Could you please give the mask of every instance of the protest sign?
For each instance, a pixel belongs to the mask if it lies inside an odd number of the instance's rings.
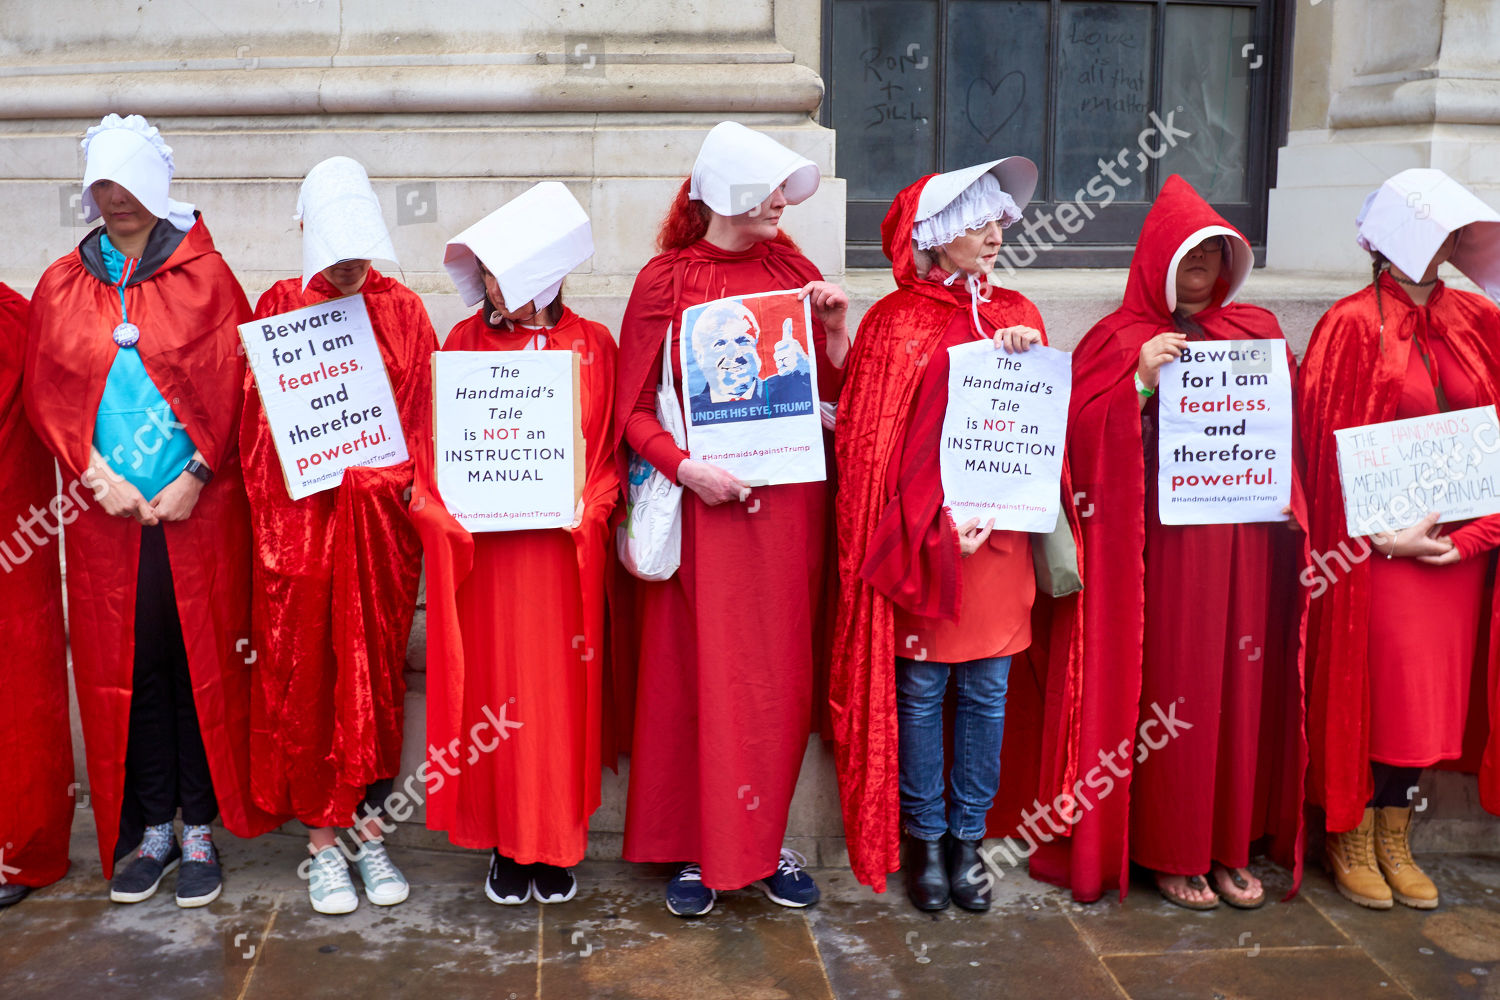
[[[1071,355],[1040,345],[1023,352],[1005,353],[987,339],[949,348],[948,401],[939,458],[944,500],[958,526],[976,517],[982,525],[993,519],[995,529],[1050,533],[1057,524],[1060,501],[1059,487],[1065,447],[1067,414],[1071,389]]]
[[[289,496],[293,501],[340,485],[345,468],[360,466],[391,466],[407,460],[408,452],[393,394],[362,295],[356,294],[240,325],[239,330],[283,470]]]
[[[1349,536],[1356,537],[1381,532],[1394,532],[1418,522],[1430,512],[1439,512],[1439,524],[1500,513],[1500,429],[1494,405],[1334,430]]]
[[[813,341],[809,302],[798,300],[796,289],[725,298],[690,307],[681,317],[680,356],[689,453],[693,459],[718,465],[751,485],[823,481],[826,475],[817,385],[817,352]]]
[[[443,351],[433,354],[434,406],[434,447],[437,487],[447,511],[469,531],[501,531],[565,527],[573,523],[585,476],[585,454],[579,408],[579,355],[572,351]]]
[[[1282,510],[1291,502],[1293,406],[1285,342],[1280,339],[1189,341],[1180,357],[1161,366],[1158,393],[1158,514],[1161,524],[1178,525],[1286,521]]]

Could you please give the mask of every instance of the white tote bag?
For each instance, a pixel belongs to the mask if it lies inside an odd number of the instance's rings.
[[[617,527],[617,556],[629,572],[642,580],[659,581],[669,579],[679,568],[681,556],[681,508],[683,487],[676,484],[631,449],[625,520]],[[656,417],[680,449],[686,447],[685,423],[675,391],[671,355],[672,330],[669,325],[662,355],[662,371],[656,397]]]

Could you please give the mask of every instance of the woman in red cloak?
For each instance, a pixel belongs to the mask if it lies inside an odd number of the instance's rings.
[[[309,862],[304,863],[312,906],[318,913],[348,913],[358,905],[348,867],[336,841],[336,829],[354,824],[358,808],[357,846],[347,852],[359,869],[366,896],[376,906],[404,902],[410,889],[380,841],[384,808],[401,761],[405,652],[414,613],[420,566],[420,543],[405,511],[415,465],[410,458],[392,466],[347,468],[339,486],[292,501],[258,391],[246,392],[241,438],[255,536],[254,639],[260,681],[253,706],[252,749],[255,800],[268,811],[294,817],[310,827]],[[394,252],[363,167],[347,157],[334,157],[315,166],[304,181],[298,205],[303,227],[304,275],[277,282],[260,297],[254,315],[258,320],[347,295],[362,294],[394,395],[409,454],[417,454],[420,430],[428,425],[430,355],[436,347],[435,333],[419,296],[372,267],[372,259],[394,260]]]
[[[181,862],[176,895],[180,906],[204,906],[221,892],[220,868],[208,826],[217,814],[236,836],[253,837],[277,824],[251,801],[248,744],[251,675],[249,641],[249,531],[237,437],[244,372],[237,326],[250,318],[246,299],[193,207],[170,199],[171,151],[142,117],[110,115],[86,134],[85,211],[105,222],[44,273],[34,293],[27,342],[24,394],[32,425],[61,464],[66,493],[81,510],[66,528],[67,591],[73,663],[101,856],[115,902],[140,902],[154,893],[166,872]],[[173,819],[180,806],[185,826],[180,849],[173,835]],[[136,856],[116,872],[116,863],[139,846]]]
[[[1333,305],[1314,329],[1304,363],[1300,423],[1310,496],[1312,561],[1301,577],[1312,594],[1306,628],[1309,679],[1309,798],[1326,811],[1328,866],[1342,895],[1363,906],[1387,910],[1395,901],[1424,910],[1438,905],[1438,890],[1412,860],[1407,834],[1420,768],[1439,764],[1478,773],[1481,804],[1500,814],[1500,663],[1500,609],[1492,583],[1500,516],[1436,525],[1444,502],[1405,494],[1368,520],[1368,536],[1349,537],[1334,430],[1500,403],[1500,310],[1488,298],[1448,287],[1436,277],[1439,265],[1448,260],[1493,295],[1500,294],[1500,215],[1438,169],[1411,169],[1390,179],[1368,199],[1359,217],[1359,243],[1373,255],[1373,284]],[[1495,446],[1479,431],[1464,445],[1474,458]],[[1425,514],[1417,523],[1393,532],[1394,525]]]
[[[1215,906],[1220,897],[1238,907],[1260,906],[1266,897],[1247,867],[1252,842],[1269,835],[1272,856],[1300,877],[1302,740],[1300,659],[1297,638],[1301,593],[1285,584],[1295,575],[1299,536],[1282,523],[1164,526],[1158,519],[1156,390],[1160,368],[1195,340],[1283,339],[1272,313],[1233,301],[1253,263],[1249,244],[1179,176],[1168,177],[1143,225],[1131,265],[1123,304],[1084,335],[1074,353],[1068,438],[1070,466],[1084,511],[1085,572],[1083,606],[1086,649],[1079,758],[1108,760],[1122,779],[1076,826],[1068,844],[1043,847],[1031,864],[1033,875],[1071,887],[1078,900],[1094,900],[1107,888],[1128,886],[1127,856],[1155,872],[1158,889],[1169,901],[1198,910]],[[1150,742],[1134,747],[1138,720],[1142,734],[1159,729]],[[1302,504],[1296,483],[1290,512]]]
[[[667,908],[679,916],[699,916],[712,909],[716,892],[754,883],[781,905],[806,906],[819,895],[795,854],[782,848],[788,811],[810,732],[819,607],[824,603],[826,483],[781,484],[752,490],[719,466],[691,459],[662,427],[654,411],[664,338],[670,327],[673,370],[680,368],[678,321],[684,309],[711,299],[796,288],[812,302],[820,398],[836,398],[847,348],[847,298],[777,229],[782,210],[811,196],[819,181],[817,167],[768,137],[729,121],[712,129],[657,238],[662,251],[638,275],[622,325],[615,437],[685,489],[682,497],[681,567],[670,580],[636,584],[639,666],[624,857],[637,862],[687,862],[667,886]]]
[[[55,522],[68,513],[73,501],[57,496],[55,462],[26,419],[21,392],[28,309],[27,299],[0,283],[0,467],[0,526],[17,525],[0,544],[0,607],[0,647],[5,649],[9,663],[3,684],[9,698],[7,721],[0,735],[0,801],[6,804],[0,823],[0,908],[19,902],[30,890],[51,884],[67,873],[73,781],[61,584]]]
[[[945,505],[939,469],[940,438],[948,400],[949,348],[980,339],[1011,352],[1045,342],[1039,311],[1021,294],[991,286],[989,279],[1002,241],[1001,228],[1019,220],[1036,183],[1036,167],[1021,156],[923,178],[897,195],[881,229],[898,287],[868,311],[851,352],[836,436],[840,477],[837,521],[843,577],[831,688],[837,761],[851,859],[857,878],[882,884],[895,859],[884,841],[882,825],[898,804],[906,838],[907,893],[919,910],[943,910],[951,900],[970,911],[989,909],[992,885],[978,850],[1002,775],[1001,749],[1011,658],[1031,646],[1031,615],[1036,588],[1030,537],[1025,532],[993,530],[975,518],[959,526]],[[943,700],[951,674],[957,689],[948,807],[944,810]],[[1011,779],[1031,790],[1035,775],[1024,769]]]
[[[586,214],[561,183],[545,181],[449,241],[445,264],[465,299],[481,308],[450,331],[444,351],[571,351],[579,355],[581,419],[587,468],[577,520],[567,529],[470,532],[449,513],[437,488],[431,442],[423,441],[411,508],[427,557],[427,744],[454,760],[449,768],[429,752],[428,828],[446,831],[457,846],[492,849],[485,895],[498,904],[565,902],[578,890],[571,868],[586,855],[588,819],[600,803],[602,676],[608,531],[619,483],[612,438],[617,345],[606,327],[579,317],[561,302],[562,278],[594,252]]]

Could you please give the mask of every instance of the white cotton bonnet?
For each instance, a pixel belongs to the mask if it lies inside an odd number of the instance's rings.
[[[705,138],[692,168],[689,181],[689,198],[702,202],[720,216],[734,216],[750,211],[767,198],[775,188],[786,182],[785,196],[789,204],[799,204],[815,193],[820,181],[820,170],[815,164],[766,135],[736,122],[726,121],[715,126]]]
[[[85,222],[91,222],[102,215],[90,187],[99,180],[109,180],[121,185],[157,218],[169,220],[174,227],[185,232],[194,225],[194,206],[170,199],[169,189],[174,167],[171,149],[160,136],[159,131],[138,114],[124,117],[111,112],[87,130],[81,144],[85,154],[85,170],[81,203]]]
[[[486,294],[480,263],[496,277],[504,302],[497,303],[512,313],[531,300],[538,310],[545,309],[556,297],[566,276],[594,254],[590,221],[585,211],[563,183],[553,181],[540,182],[458,234],[445,245],[444,266],[467,306],[478,305]]]
[[[321,271],[340,261],[356,259],[380,260],[399,265],[379,203],[363,166],[349,157],[335,156],[318,163],[309,171],[300,188],[295,218],[301,221],[303,234],[303,289]]]

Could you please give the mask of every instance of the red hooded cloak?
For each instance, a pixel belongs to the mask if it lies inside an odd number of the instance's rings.
[[[882,225],[883,244],[899,287],[867,311],[851,351],[835,436],[840,479],[836,510],[841,586],[829,692],[846,841],[854,874],[862,882],[883,892],[887,874],[899,868],[900,815],[895,670],[897,609],[891,598],[899,593],[906,609],[930,618],[957,619],[964,596],[961,592],[962,566],[955,526],[945,510],[936,456],[904,454],[910,427],[940,425],[946,405],[946,342],[974,339],[968,290],[918,278],[911,241],[917,205],[926,177],[899,193]],[[1078,649],[1072,598],[1055,601],[1039,597],[1032,609],[1033,645],[1013,660],[1001,770],[1001,792],[987,822],[991,835],[1014,834],[1021,806],[1033,804],[1040,790],[1049,800],[1069,771],[1065,707],[1072,699],[1068,665]],[[989,303],[979,303],[980,316],[991,330],[1017,324],[1043,328],[1036,306],[1014,291],[991,287]],[[936,379],[943,391],[918,393],[924,383]],[[1042,723],[1043,702],[1050,700],[1049,726]],[[1077,534],[1072,504],[1065,504],[1072,526]]]
[[[0,819],[0,883],[40,887],[59,880],[68,870],[69,835],[73,812],[73,778],[61,581],[55,528],[60,515],[69,520],[71,501],[57,498],[55,461],[27,422],[21,390],[27,326],[28,300],[0,283],[0,485],[0,529],[11,532],[0,544],[0,608],[0,646],[7,650],[4,685],[9,697],[9,716],[0,736],[0,800],[6,804]]]
[[[1123,305],[1088,331],[1074,352],[1067,452],[1080,502],[1087,564],[1082,609],[1086,637],[1078,759],[1091,765],[1086,784],[1099,792],[1065,841],[1043,845],[1030,862],[1033,876],[1069,887],[1080,902],[1096,899],[1109,887],[1126,893],[1130,856],[1159,869],[1189,875],[1208,871],[1210,858],[1240,867],[1250,839],[1271,834],[1273,856],[1300,877],[1303,744],[1298,629],[1303,592],[1292,586],[1300,538],[1282,523],[1163,527],[1156,517],[1156,434],[1145,435],[1133,377],[1144,342],[1175,326],[1165,295],[1175,253],[1209,226],[1232,229],[1184,180],[1169,176],[1143,225],[1131,265]],[[1274,315],[1254,306],[1223,303],[1231,288],[1222,276],[1212,304],[1191,317],[1206,339],[1281,338]],[[1182,698],[1180,734],[1157,749],[1136,746],[1136,723],[1164,726],[1152,704],[1174,711]],[[1184,615],[1182,600],[1203,595],[1202,609]],[[1133,786],[1131,766],[1144,749],[1147,764]],[[1300,487],[1293,483],[1293,513],[1303,522]],[[1231,637],[1250,635],[1261,656]],[[1199,822],[1185,823],[1182,814],[1194,811]]]
[[[263,808],[319,828],[348,825],[369,784],[399,772],[403,721],[405,651],[413,619],[420,568],[420,544],[406,510],[415,465],[411,458],[392,466],[347,468],[339,486],[292,502],[257,389],[247,381],[241,437],[255,538],[254,645],[260,656],[251,731],[255,798]],[[431,400],[429,370],[437,339],[419,296],[372,268],[361,290],[393,391],[410,455],[417,455]],[[303,291],[300,278],[280,280],[261,296],[254,315],[258,319],[316,304],[342,295],[319,273]]]
[[[1396,419],[1411,361],[1413,339],[1437,334],[1462,366],[1481,405],[1500,401],[1500,310],[1485,297],[1436,284],[1425,307],[1417,307],[1389,275],[1381,275],[1379,301],[1374,284],[1336,303],[1320,320],[1311,337],[1303,368],[1299,418],[1311,510],[1310,541],[1313,563],[1302,572],[1303,587],[1312,589],[1306,624],[1308,675],[1309,800],[1325,808],[1328,831],[1343,832],[1357,827],[1373,791],[1370,767],[1371,570],[1368,547],[1348,537],[1333,430]],[[1457,769],[1478,772],[1481,803],[1488,812],[1500,814],[1500,727],[1492,724],[1500,715],[1500,605],[1492,585],[1484,600],[1490,626],[1477,645],[1469,716]],[[1487,518],[1452,533],[1465,557],[1493,560],[1493,538],[1476,545],[1470,539],[1476,532],[1493,534],[1494,518]],[[1407,621],[1406,628],[1428,627],[1426,622]]]
[[[223,824],[235,835],[249,838],[274,827],[278,821],[251,801],[249,767],[249,711],[256,650],[250,644],[250,530],[241,469],[238,436],[245,367],[237,327],[251,316],[242,289],[215,248],[201,215],[160,266],[125,286],[129,318],[142,330],[137,347],[146,370],[214,474],[187,520],[163,524],[200,727]],[[53,262],[34,292],[26,354],[24,396],[33,427],[60,463],[65,491],[82,511],[65,532],[70,641],[104,876],[111,877],[114,860],[134,847],[143,830],[139,816],[121,816],[134,653],[133,622],[141,531],[133,519],[109,517],[80,479],[87,468],[98,408],[117,348],[110,334],[122,317],[118,289],[87,271],[80,250]]]
[[[602,684],[605,647],[605,578],[610,559],[609,521],[620,489],[612,433],[617,348],[609,330],[564,308],[556,325],[544,331],[546,350],[576,351],[581,357],[581,405],[586,467],[583,519],[578,529],[470,533],[449,514],[436,487],[430,426],[419,453],[411,513],[423,542],[427,573],[427,719],[429,793],[425,823],[462,847],[491,848],[522,864],[575,865],[585,855],[588,820],[600,803]],[[483,310],[454,327],[442,348],[451,351],[522,351],[537,334],[530,329],[496,330],[486,325]],[[519,726],[496,733],[492,715]]]
[[[682,568],[666,582],[635,581],[633,634],[637,637],[638,671],[624,857],[637,862],[699,862],[708,888],[736,889],[775,871],[800,767],[814,723],[815,664],[822,653],[820,627],[828,600],[824,553],[829,484],[804,483],[755,488],[750,502],[707,506],[689,489],[682,496]],[[801,287],[822,277],[814,265],[790,244],[771,240],[734,254],[702,240],[654,257],[637,277],[622,325],[615,431],[620,446],[634,417],[647,459],[673,477],[684,452],[677,450],[653,416],[665,333],[688,306],[723,297]],[[826,361],[826,333],[814,322],[820,399],[836,399],[844,374]],[[671,340],[673,370],[680,369],[678,331]]]

